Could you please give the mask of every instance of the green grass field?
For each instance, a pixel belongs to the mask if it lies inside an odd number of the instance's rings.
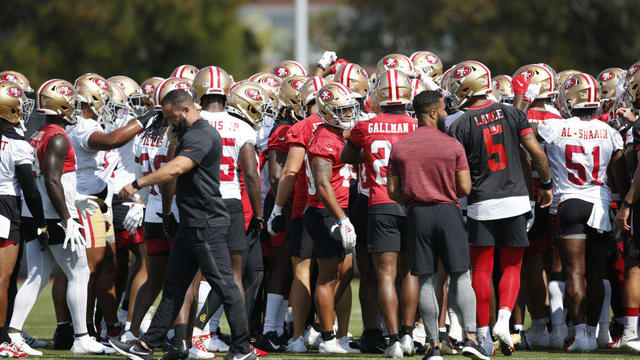
[[[43,291],[36,304],[25,325],[24,330],[34,337],[51,340],[55,329],[55,315],[51,295],[51,285],[49,284]],[[509,358],[514,359],[640,359],[640,354],[625,350],[620,351],[602,351],[586,354],[571,354],[561,351],[548,351],[544,352],[528,351],[519,351]],[[354,355],[346,357],[338,356],[329,356],[315,352],[301,355],[273,354],[267,358],[272,359],[329,359],[333,360],[359,358],[380,358],[380,356],[372,355]],[[45,353],[40,359],[123,359],[119,356],[74,356],[68,351],[63,351],[48,349],[40,349]],[[361,332],[361,317],[359,301],[357,299],[357,290],[359,283],[354,280],[353,285],[353,304],[350,331],[355,336],[359,336]],[[229,334],[229,329],[224,317],[221,322],[222,331]],[[466,359],[461,356],[446,356],[445,359]],[[160,357],[162,353],[156,351],[156,357]],[[218,358],[222,358],[224,354],[217,354]],[[422,356],[416,356],[412,359],[420,359]],[[505,357],[500,354],[495,357]]]

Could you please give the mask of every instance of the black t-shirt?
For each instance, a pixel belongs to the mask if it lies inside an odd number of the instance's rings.
[[[525,183],[520,161],[520,137],[533,132],[525,114],[514,107],[498,103],[490,102],[484,105],[472,107],[455,121],[449,129],[450,135],[459,140],[465,150],[469,165],[472,183],[472,189],[468,199],[468,204],[491,199],[498,199],[515,196],[527,196],[528,192]]]
[[[225,226],[230,223],[228,213],[221,196],[219,188],[220,184],[220,164],[222,152],[222,147],[220,135],[207,121],[200,119],[189,128],[182,137],[176,149],[176,156],[184,156],[193,160],[197,165],[188,172],[178,177],[176,187],[176,197],[181,224],[190,227],[204,227],[207,222],[212,226]]]

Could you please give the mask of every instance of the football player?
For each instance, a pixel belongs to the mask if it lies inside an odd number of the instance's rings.
[[[538,124],[537,131],[547,144],[553,179],[559,199],[558,218],[561,233],[559,248],[565,271],[566,291],[569,312],[574,323],[575,339],[567,346],[566,351],[592,351],[597,348],[596,329],[599,320],[604,293],[602,278],[606,266],[607,242],[611,234],[611,221],[609,217],[609,205],[612,201],[611,191],[607,185],[607,171],[610,163],[618,189],[625,193],[628,186],[624,173],[623,140],[617,131],[594,118],[599,105],[598,85],[590,74],[581,73],[568,78],[561,90],[560,96],[564,105],[564,112],[574,117],[561,121],[544,121]]]
[[[476,61],[464,61],[453,68],[447,86],[449,93],[455,96],[455,107],[467,106],[468,110],[449,126],[449,133],[460,141],[465,149],[472,176],[472,190],[467,199],[467,214],[473,279],[472,283],[477,296],[478,340],[488,354],[493,352],[489,329],[490,299],[491,295],[490,282],[493,271],[494,249],[499,248],[500,278],[498,293],[499,303],[498,318],[492,333],[499,339],[502,352],[506,354],[514,353],[514,349],[509,328],[509,322],[519,289],[521,264],[525,248],[529,245],[526,232],[527,216],[530,212],[529,192],[526,188],[520,160],[519,150],[521,145],[528,151],[541,178],[541,190],[538,196],[541,208],[549,206],[552,198],[548,161],[534,135],[524,113],[510,106],[489,101],[486,96],[491,90],[491,74],[486,66]]]
[[[372,256],[378,280],[378,300],[385,323],[390,335],[389,347],[384,352],[384,357],[402,358],[403,353],[412,356],[415,352],[412,335],[416,312],[418,291],[417,278],[410,274],[411,259],[406,242],[405,210],[398,204],[388,197],[386,183],[386,169],[391,149],[394,143],[417,128],[417,121],[406,113],[406,108],[412,98],[412,88],[410,80],[403,72],[396,70],[388,70],[378,74],[375,85],[376,100],[382,113],[368,121],[358,123],[351,131],[350,138],[341,155],[341,159],[346,163],[355,164],[360,162],[361,152],[364,152],[364,165],[369,192],[366,251]],[[402,311],[402,319],[398,320],[398,292],[401,293]],[[402,280],[402,288],[396,290],[396,275]]]

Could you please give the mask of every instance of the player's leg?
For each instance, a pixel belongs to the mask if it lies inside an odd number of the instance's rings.
[[[335,310],[335,293],[338,282],[338,272],[339,266],[342,260],[340,257],[335,256],[328,258],[317,258],[318,270],[318,278],[315,290],[315,299],[322,336],[324,342],[329,341],[335,338],[333,330]]]
[[[586,294],[585,303],[587,331],[590,336],[595,338],[597,335],[596,328],[599,322],[605,295],[605,287],[603,281],[606,269],[607,251],[607,242],[610,238],[598,235],[596,230],[589,228],[586,242],[585,255],[585,263],[590,265],[585,267],[585,273],[586,285],[585,292]],[[609,307],[607,304],[607,318],[609,314]]]
[[[552,328],[551,337],[551,348],[560,349],[564,347],[564,342],[569,333],[565,323],[564,306],[565,281],[562,264],[559,252],[559,240],[561,237],[559,231],[559,224],[556,214],[551,214],[549,219],[550,225],[549,236],[552,241],[550,250],[547,255],[549,258],[548,289]]]
[[[294,352],[305,351],[303,338],[307,323],[307,319],[311,308],[311,258],[313,254],[313,241],[304,224],[303,218],[291,219],[289,235],[293,278],[291,286],[290,298],[291,302],[293,319],[293,341],[298,349]],[[293,352],[296,348],[288,347],[287,351]]]
[[[122,329],[119,325],[117,314],[117,310],[118,302],[116,296],[115,281],[114,277],[115,273],[115,255],[116,249],[115,242],[107,242],[105,248],[105,254],[99,272],[97,280],[96,279],[98,305],[99,305],[107,325],[107,337],[119,336]]]
[[[6,317],[8,305],[8,293],[10,281],[16,264],[19,250],[19,244],[20,239],[18,230],[17,240],[18,244],[8,240],[0,240],[0,344],[5,343],[10,343],[11,341],[8,335],[6,325]]]
[[[395,283],[397,272],[397,265],[398,253],[394,252],[381,252],[379,253],[372,253],[373,262],[376,268],[376,273],[378,280],[378,299],[381,312],[390,335],[390,345],[399,340],[398,311],[398,300]]]
[[[353,277],[353,254],[349,253],[343,259],[339,267],[338,283],[336,287],[335,298],[336,303],[335,308],[338,325],[336,336],[344,343],[348,346],[348,341],[345,342],[348,332],[351,313],[352,300],[351,281]]]
[[[148,280],[149,258],[146,249],[145,241],[136,244],[128,246],[129,250],[135,255],[135,263],[133,271],[135,274],[128,289],[127,294],[128,299],[127,304],[135,303],[136,299],[141,287]],[[127,311],[127,321],[130,322],[133,314]]]

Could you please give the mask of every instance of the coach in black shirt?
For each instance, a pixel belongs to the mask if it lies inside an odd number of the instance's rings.
[[[180,218],[180,224],[177,237],[170,254],[165,277],[163,296],[149,329],[138,341],[127,342],[111,341],[112,345],[121,353],[132,358],[153,359],[152,349],[161,345],[168,329],[172,326],[183,303],[185,294],[199,267],[211,286],[223,299],[224,309],[231,328],[232,342],[228,358],[247,360],[256,358],[250,347],[247,316],[240,292],[234,281],[226,238],[229,216],[220,194],[220,165],[222,149],[220,134],[200,117],[190,94],[182,90],[173,90],[162,101],[162,113],[178,134],[180,142],[176,149],[176,157],[155,172],[143,177],[124,187],[120,193],[121,198],[131,198],[141,187],[165,183],[177,177],[176,197]],[[188,345],[177,343],[167,356],[171,358],[186,358]]]

